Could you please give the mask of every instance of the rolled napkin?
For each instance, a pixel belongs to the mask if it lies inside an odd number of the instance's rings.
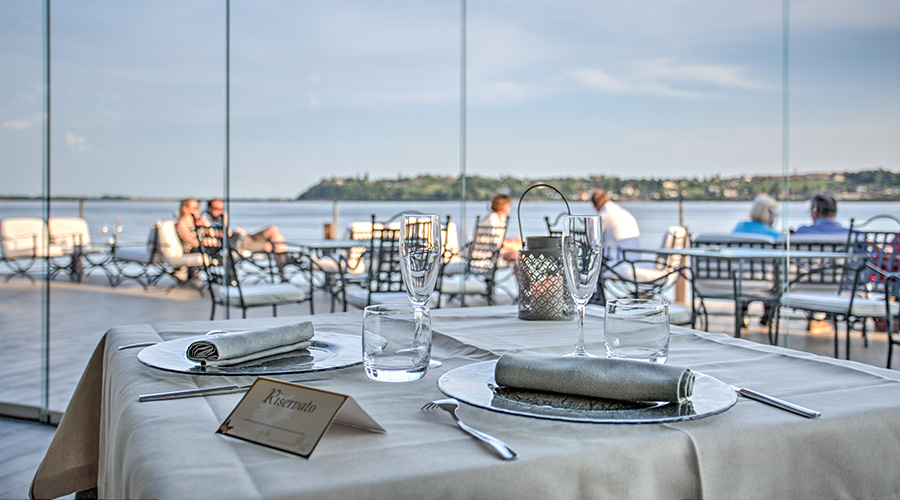
[[[309,322],[295,324],[263,329],[240,332],[212,335],[191,343],[188,347],[186,353],[188,359],[212,366],[228,366],[266,357],[307,348],[314,333],[313,325]]]
[[[499,386],[628,401],[659,401],[682,402],[692,395],[694,383],[694,373],[685,368],[627,360],[586,357],[564,357],[520,353],[503,355],[498,361],[495,370],[495,381]]]

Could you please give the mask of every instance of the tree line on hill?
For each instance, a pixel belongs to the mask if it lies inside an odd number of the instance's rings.
[[[555,187],[570,200],[587,200],[594,189],[603,188],[614,198],[624,200],[645,200],[650,201],[673,200],[701,201],[750,200],[762,192],[782,200],[781,193],[788,188],[791,200],[806,200],[817,192],[828,192],[842,200],[869,200],[892,201],[900,200],[900,173],[878,169],[856,172],[801,174],[784,177],[779,175],[696,178],[650,178],[646,179],[596,175],[581,178],[569,177],[528,178],[466,176],[466,199],[476,201],[490,199],[495,193],[505,193],[518,198],[528,187],[538,183],[546,183]],[[451,176],[423,175],[390,179],[371,179],[367,176],[344,178],[326,178],[297,197],[298,200],[397,201],[451,201],[460,199],[461,185],[459,177]],[[537,199],[552,199],[558,197],[552,190],[540,189],[531,191],[528,196]]]

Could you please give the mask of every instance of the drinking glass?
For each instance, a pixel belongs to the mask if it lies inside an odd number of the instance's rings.
[[[668,304],[664,301],[655,299],[636,299],[624,298],[607,301],[604,324],[605,340],[608,357],[636,360],[663,364],[667,361],[670,335],[669,328]]]
[[[567,287],[577,307],[578,335],[575,351],[569,356],[593,356],[584,349],[584,318],[586,305],[594,293],[597,285],[601,261],[601,223],[598,215],[567,215],[564,220],[562,243],[563,262],[565,271]]]
[[[440,217],[435,214],[403,214],[401,220],[400,248],[401,266],[401,273],[408,298],[415,309],[417,319],[421,319],[423,311],[434,290],[440,268],[440,260],[442,253]],[[432,360],[431,366],[440,366],[440,361]]]
[[[389,382],[404,382],[417,380],[425,374],[429,366],[432,338],[430,315],[427,307],[418,307],[408,304],[384,304],[368,306],[364,310],[362,338],[363,360],[366,375],[373,380]]]

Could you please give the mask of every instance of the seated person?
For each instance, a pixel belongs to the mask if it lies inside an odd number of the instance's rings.
[[[754,199],[749,214],[750,220],[739,222],[732,231],[734,233],[741,233],[760,234],[777,238],[780,233],[772,227],[777,216],[777,202],[771,197],[766,194],[761,194]]]
[[[210,226],[209,221],[202,216],[200,212],[200,205],[198,200],[193,198],[189,198],[181,201],[179,210],[176,214],[176,221],[175,225],[178,236],[182,244],[184,253],[191,253],[199,251],[200,243],[197,236],[196,226]]]
[[[837,205],[834,197],[826,193],[818,193],[810,200],[810,213],[813,223],[799,227],[794,231],[794,234],[819,234],[823,235],[830,234],[847,234],[848,230],[835,220],[837,212]]]
[[[511,205],[512,199],[509,195],[503,194],[497,194],[492,198],[491,205],[491,212],[479,221],[478,225],[484,227],[506,228],[508,223],[508,217],[511,210]],[[501,246],[500,253],[500,257],[509,262],[515,262],[518,257],[518,250],[522,248],[522,244],[521,237],[507,238],[497,244]]]
[[[592,193],[591,201],[601,218],[602,232],[602,244],[604,255],[617,261],[622,255],[622,250],[640,248],[640,232],[638,224],[634,216],[627,210],[617,203],[612,201],[604,189],[597,189]]]
[[[242,253],[254,253],[258,252],[273,253],[282,281],[288,281],[283,269],[289,258],[287,246],[284,242],[284,238],[278,226],[270,225],[258,232],[251,234],[240,227],[235,227],[233,231],[229,229],[228,236],[231,247]],[[224,234],[224,200],[216,198],[208,201],[206,213],[209,217],[208,225],[218,230],[220,234]]]

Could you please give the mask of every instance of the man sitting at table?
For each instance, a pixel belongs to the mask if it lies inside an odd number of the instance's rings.
[[[813,223],[809,225],[800,226],[794,232],[794,234],[818,234],[822,235],[831,234],[847,234],[848,230],[835,220],[837,212],[837,205],[836,201],[832,195],[825,193],[818,193],[810,200],[810,213]]]
[[[608,257],[616,260],[620,257],[623,250],[630,249],[637,249],[641,246],[639,240],[640,232],[638,224],[634,216],[627,210],[617,203],[611,200],[605,190],[597,189],[592,193],[591,200],[601,219],[602,231],[602,245],[604,254]]]
[[[228,232],[230,246],[242,253],[254,253],[258,252],[273,253],[282,281],[288,281],[284,271],[284,267],[289,259],[288,249],[280,229],[275,225],[270,225],[258,232],[251,234],[239,226]],[[221,235],[224,235],[224,200],[216,198],[209,201],[207,205],[206,213],[208,217],[209,225]]]

